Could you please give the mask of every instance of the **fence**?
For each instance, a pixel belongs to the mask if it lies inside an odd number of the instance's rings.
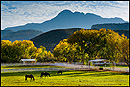
[[[24,63],[26,64],[22,63],[1,63],[1,66],[17,66],[30,65],[54,65],[54,63]]]
[[[17,69],[1,69],[1,72],[13,72],[20,71],[18,72],[25,71],[48,71],[63,70],[78,70],[93,69],[98,69],[100,68],[96,66],[92,66],[80,65],[75,64],[63,63],[33,63],[35,64],[29,63],[25,64],[19,63],[11,63],[9,64],[1,64],[1,66],[16,66],[20,65],[18,66],[29,65],[47,65],[58,66],[69,67],[67,68],[31,68]],[[107,70],[118,71],[122,71],[129,72],[129,68],[120,68],[114,67],[116,68],[107,67],[103,67],[103,70]]]

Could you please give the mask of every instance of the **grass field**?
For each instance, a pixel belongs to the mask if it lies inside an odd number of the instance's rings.
[[[99,71],[76,71],[70,70],[72,71],[63,71],[63,72],[62,76],[61,74],[57,75],[56,72],[58,71],[48,71],[51,75],[51,77],[45,77],[47,78],[43,77],[39,77],[41,73],[41,71],[19,72],[11,72],[1,73],[1,86],[129,86],[129,73],[123,74],[125,73],[121,73],[106,71],[107,72]],[[27,81],[25,81],[25,75],[27,74],[33,74],[35,78],[35,81],[31,80],[30,79],[29,77]]]

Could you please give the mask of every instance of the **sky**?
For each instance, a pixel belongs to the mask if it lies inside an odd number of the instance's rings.
[[[87,13],[92,13],[98,15],[99,15],[104,18],[113,18],[117,17],[121,18],[125,21],[129,22],[129,1],[1,1],[1,30],[2,30],[8,27],[12,27],[24,25],[28,23],[41,23],[45,21],[50,20],[55,17],[62,11],[66,9],[67,9],[73,12],[77,11],[78,12],[82,12],[86,14]]]

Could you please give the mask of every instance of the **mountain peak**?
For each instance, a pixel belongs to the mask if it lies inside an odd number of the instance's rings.
[[[66,9],[66,10],[61,11],[57,16],[62,15],[60,14],[64,15],[68,15],[73,14],[71,11]]]
[[[61,13],[73,13],[69,10],[66,9],[60,12]]]

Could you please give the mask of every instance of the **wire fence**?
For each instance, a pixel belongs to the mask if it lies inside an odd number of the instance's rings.
[[[30,66],[33,65],[45,65],[58,66],[69,67],[67,68],[27,68],[13,69],[1,69],[1,72],[16,72],[31,71],[51,71],[66,70],[82,70],[95,69],[99,70],[100,67],[98,66],[94,66],[80,65],[76,64],[62,63],[28,63],[24,64],[20,63],[12,63],[4,64],[4,63],[0,65],[2,66],[17,66],[30,65]],[[120,68],[114,67],[116,68],[108,67],[103,67],[103,70],[105,70],[118,71],[129,72],[129,68]]]

